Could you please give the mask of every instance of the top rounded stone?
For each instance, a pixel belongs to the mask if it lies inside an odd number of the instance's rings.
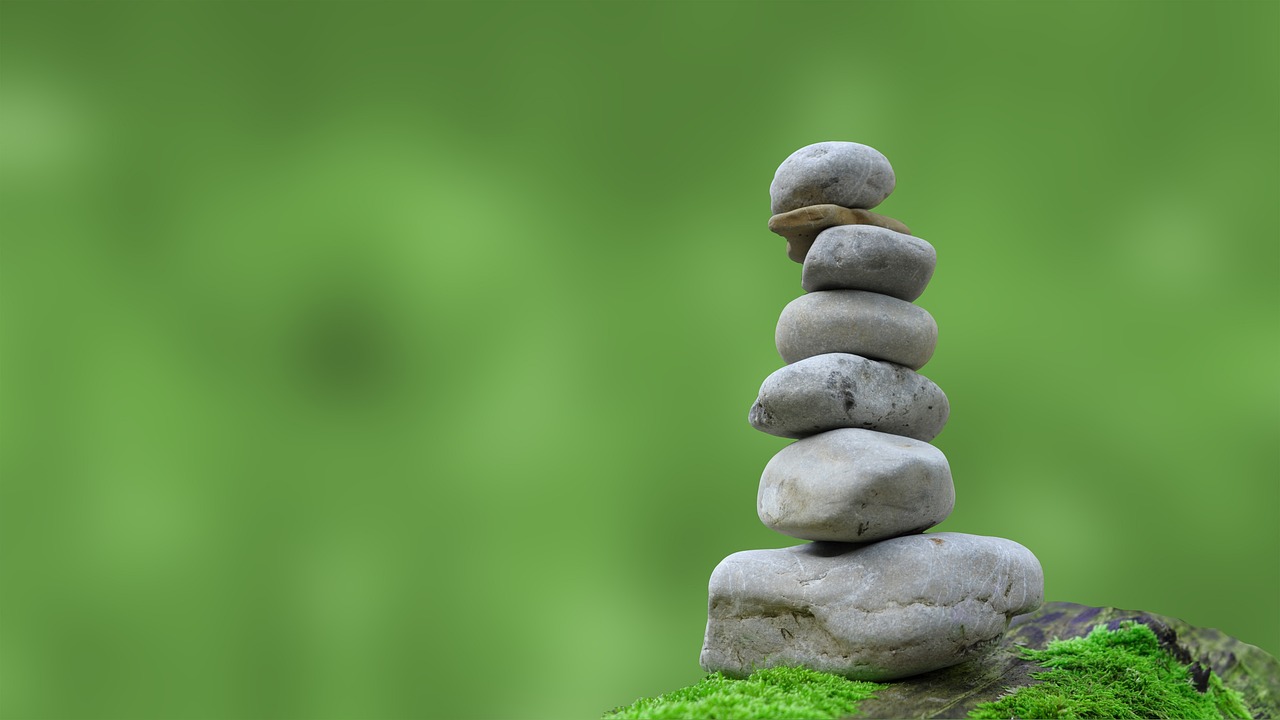
[[[895,175],[886,157],[875,149],[858,143],[830,141],[808,145],[791,154],[778,168],[770,187],[771,211],[774,215],[813,205],[831,204],[849,208],[872,209],[891,194],[895,186]]]

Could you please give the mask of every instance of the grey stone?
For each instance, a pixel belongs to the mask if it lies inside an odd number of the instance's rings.
[[[812,543],[784,549],[742,551],[719,563],[710,580],[708,624],[701,656],[702,668],[741,678],[756,668],[799,665],[856,679],[877,681],[894,680],[962,663],[997,647],[1011,617],[1037,609],[1043,598],[1043,574],[1035,555],[1017,543],[1000,538],[945,532],[905,536],[870,544]]]
[[[783,367],[766,378],[749,413],[749,421],[757,430],[780,437],[799,438],[838,428],[864,428],[929,442],[941,432],[949,416],[949,402],[943,391],[929,379],[902,366],[843,353],[829,353],[812,356]]]
[[[937,257],[933,246],[920,238],[871,225],[845,225],[830,228],[820,233],[807,254],[802,273],[802,287],[808,292],[838,289],[851,289],[877,292],[907,301],[913,301],[923,293],[934,272]]]
[[[822,231],[834,226],[863,224],[883,227],[910,235],[910,229],[898,220],[863,209],[853,209],[827,204],[800,208],[789,212],[773,215],[767,223],[771,231],[787,239],[786,251],[789,258],[798,263],[803,263],[810,248],[817,237]]]
[[[916,305],[882,294],[856,290],[831,290],[808,293],[794,300],[783,309],[777,325],[775,337],[777,350],[785,362],[790,363],[822,353],[847,353],[895,363],[917,370],[928,362],[937,345],[937,325],[929,313]]]
[[[784,534],[808,540],[848,542],[870,542],[920,532],[945,520],[954,507],[955,493],[948,462],[942,452],[930,444],[909,438],[863,429],[841,428],[802,439],[782,449],[766,465],[760,482],[757,504],[759,517],[767,527]]]
[[[820,142],[799,149],[786,158],[778,168],[770,187],[771,213],[777,214],[812,205],[832,204],[848,208],[872,209],[891,194],[895,185],[895,175],[886,157],[869,146],[851,142]]]

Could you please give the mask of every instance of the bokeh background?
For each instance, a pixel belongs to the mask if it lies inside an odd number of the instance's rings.
[[[920,302],[940,323],[940,348],[924,372],[948,392],[954,413],[936,444],[951,458],[959,502],[940,529],[1012,537],[1042,559],[1049,599],[1160,612],[1224,631],[1280,655],[1280,381],[1280,211],[1280,5],[1273,2],[512,3],[24,2],[0,2],[0,299],[0,716],[7,718],[591,718],[612,707],[696,681],[709,571],[735,550],[795,544],[758,523],[753,506],[760,470],[787,441],[752,431],[745,418],[760,382],[781,364],[771,341],[778,311],[800,292],[799,271],[766,228],[771,173],[793,149],[830,138],[868,143],[888,155],[900,180],[882,209],[938,248],[938,273]]]

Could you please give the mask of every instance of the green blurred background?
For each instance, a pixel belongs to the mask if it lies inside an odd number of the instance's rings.
[[[766,228],[771,173],[793,149],[830,138],[868,143],[890,157],[900,181],[882,208],[938,248],[938,273],[920,303],[938,319],[941,345],[924,372],[947,390],[954,412],[937,444],[951,460],[959,501],[941,529],[1011,537],[1034,550],[1045,567],[1048,599],[1155,611],[1223,630],[1280,655],[1280,389],[1276,360],[1280,345],[1280,3],[546,3],[18,2],[0,3],[0,236],[0,716],[7,718],[593,718],[610,707],[696,681],[709,571],[732,551],[795,544],[758,523],[753,504],[761,468],[787,441],[752,431],[745,418],[760,382],[781,364],[771,340],[778,311],[799,292],[799,271]]]

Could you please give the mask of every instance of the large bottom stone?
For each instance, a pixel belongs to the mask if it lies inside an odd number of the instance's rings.
[[[872,544],[814,543],[776,550],[755,550],[736,553],[723,560],[711,575],[708,624],[701,656],[702,668],[741,678],[760,668],[795,664],[860,680],[892,680],[958,664],[996,647],[1011,617],[1037,609],[1043,598],[1043,574],[1035,555],[1017,543],[1000,538],[943,532],[899,537]]]

